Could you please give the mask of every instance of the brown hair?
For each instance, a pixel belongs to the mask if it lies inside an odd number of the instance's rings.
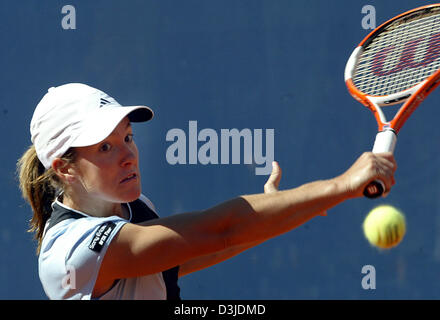
[[[45,225],[51,215],[52,211],[51,205],[55,198],[63,190],[63,186],[52,167],[46,170],[38,158],[35,148],[32,144],[17,162],[17,173],[19,180],[19,185],[23,198],[28,201],[33,211],[33,215],[30,221],[30,227],[28,232],[35,232],[34,238],[38,241],[37,254],[39,254]],[[64,155],[62,159],[67,162],[73,162],[75,156],[74,149],[70,148]]]

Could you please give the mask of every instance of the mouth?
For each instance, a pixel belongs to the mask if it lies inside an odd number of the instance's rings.
[[[138,177],[139,176],[135,173],[132,173],[130,174],[120,181],[120,183],[124,183],[136,180]]]

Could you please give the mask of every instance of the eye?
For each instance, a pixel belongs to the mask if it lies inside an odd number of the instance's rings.
[[[125,137],[124,141],[128,143],[131,143],[133,140],[133,134],[129,134]]]
[[[100,151],[105,152],[109,151],[111,149],[111,145],[109,143],[105,143],[101,145],[99,149]]]

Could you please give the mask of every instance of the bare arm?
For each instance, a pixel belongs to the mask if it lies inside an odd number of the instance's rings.
[[[189,274],[209,267],[234,257],[245,251],[258,245],[264,242],[263,239],[262,241],[254,242],[236,246],[225,249],[218,252],[213,253],[195,258],[188,261],[179,266],[179,272],[178,276],[182,277]]]
[[[394,183],[393,175],[396,167],[393,156],[389,154],[375,155],[365,152],[352,167],[343,174],[333,179],[313,182],[293,189],[271,193],[241,196],[204,211],[187,213],[150,221],[143,226],[128,224],[122,227],[111,243],[102,264],[98,281],[108,282],[114,279],[138,276],[162,271],[187,262],[197,257],[215,253],[233,248],[245,248],[274,237],[291,230],[330,208],[347,199],[362,196],[363,188],[372,180],[380,178],[384,181],[388,190]]]
[[[195,258],[188,261],[180,265],[179,272],[179,278],[190,273],[198,271],[219,263],[235,256],[246,250],[261,244],[265,240],[258,241],[244,244],[227,248],[218,252],[213,253]],[[277,162],[273,162],[273,166],[271,174],[268,179],[264,187],[264,193],[270,193],[277,192],[278,190],[282,172]]]

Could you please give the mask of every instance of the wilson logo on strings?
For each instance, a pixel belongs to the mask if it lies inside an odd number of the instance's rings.
[[[400,57],[396,65],[390,69],[386,67],[387,58],[396,50],[394,46],[389,46],[376,53],[372,63],[372,71],[375,75],[380,77],[392,75],[393,74],[407,69],[424,67],[430,64],[439,58],[440,54],[440,32],[431,36],[427,45],[423,49],[425,52],[423,59],[418,58],[417,49],[421,50],[422,48],[421,42],[425,39],[421,38],[406,42],[400,55]],[[415,58],[417,53],[417,59]]]

